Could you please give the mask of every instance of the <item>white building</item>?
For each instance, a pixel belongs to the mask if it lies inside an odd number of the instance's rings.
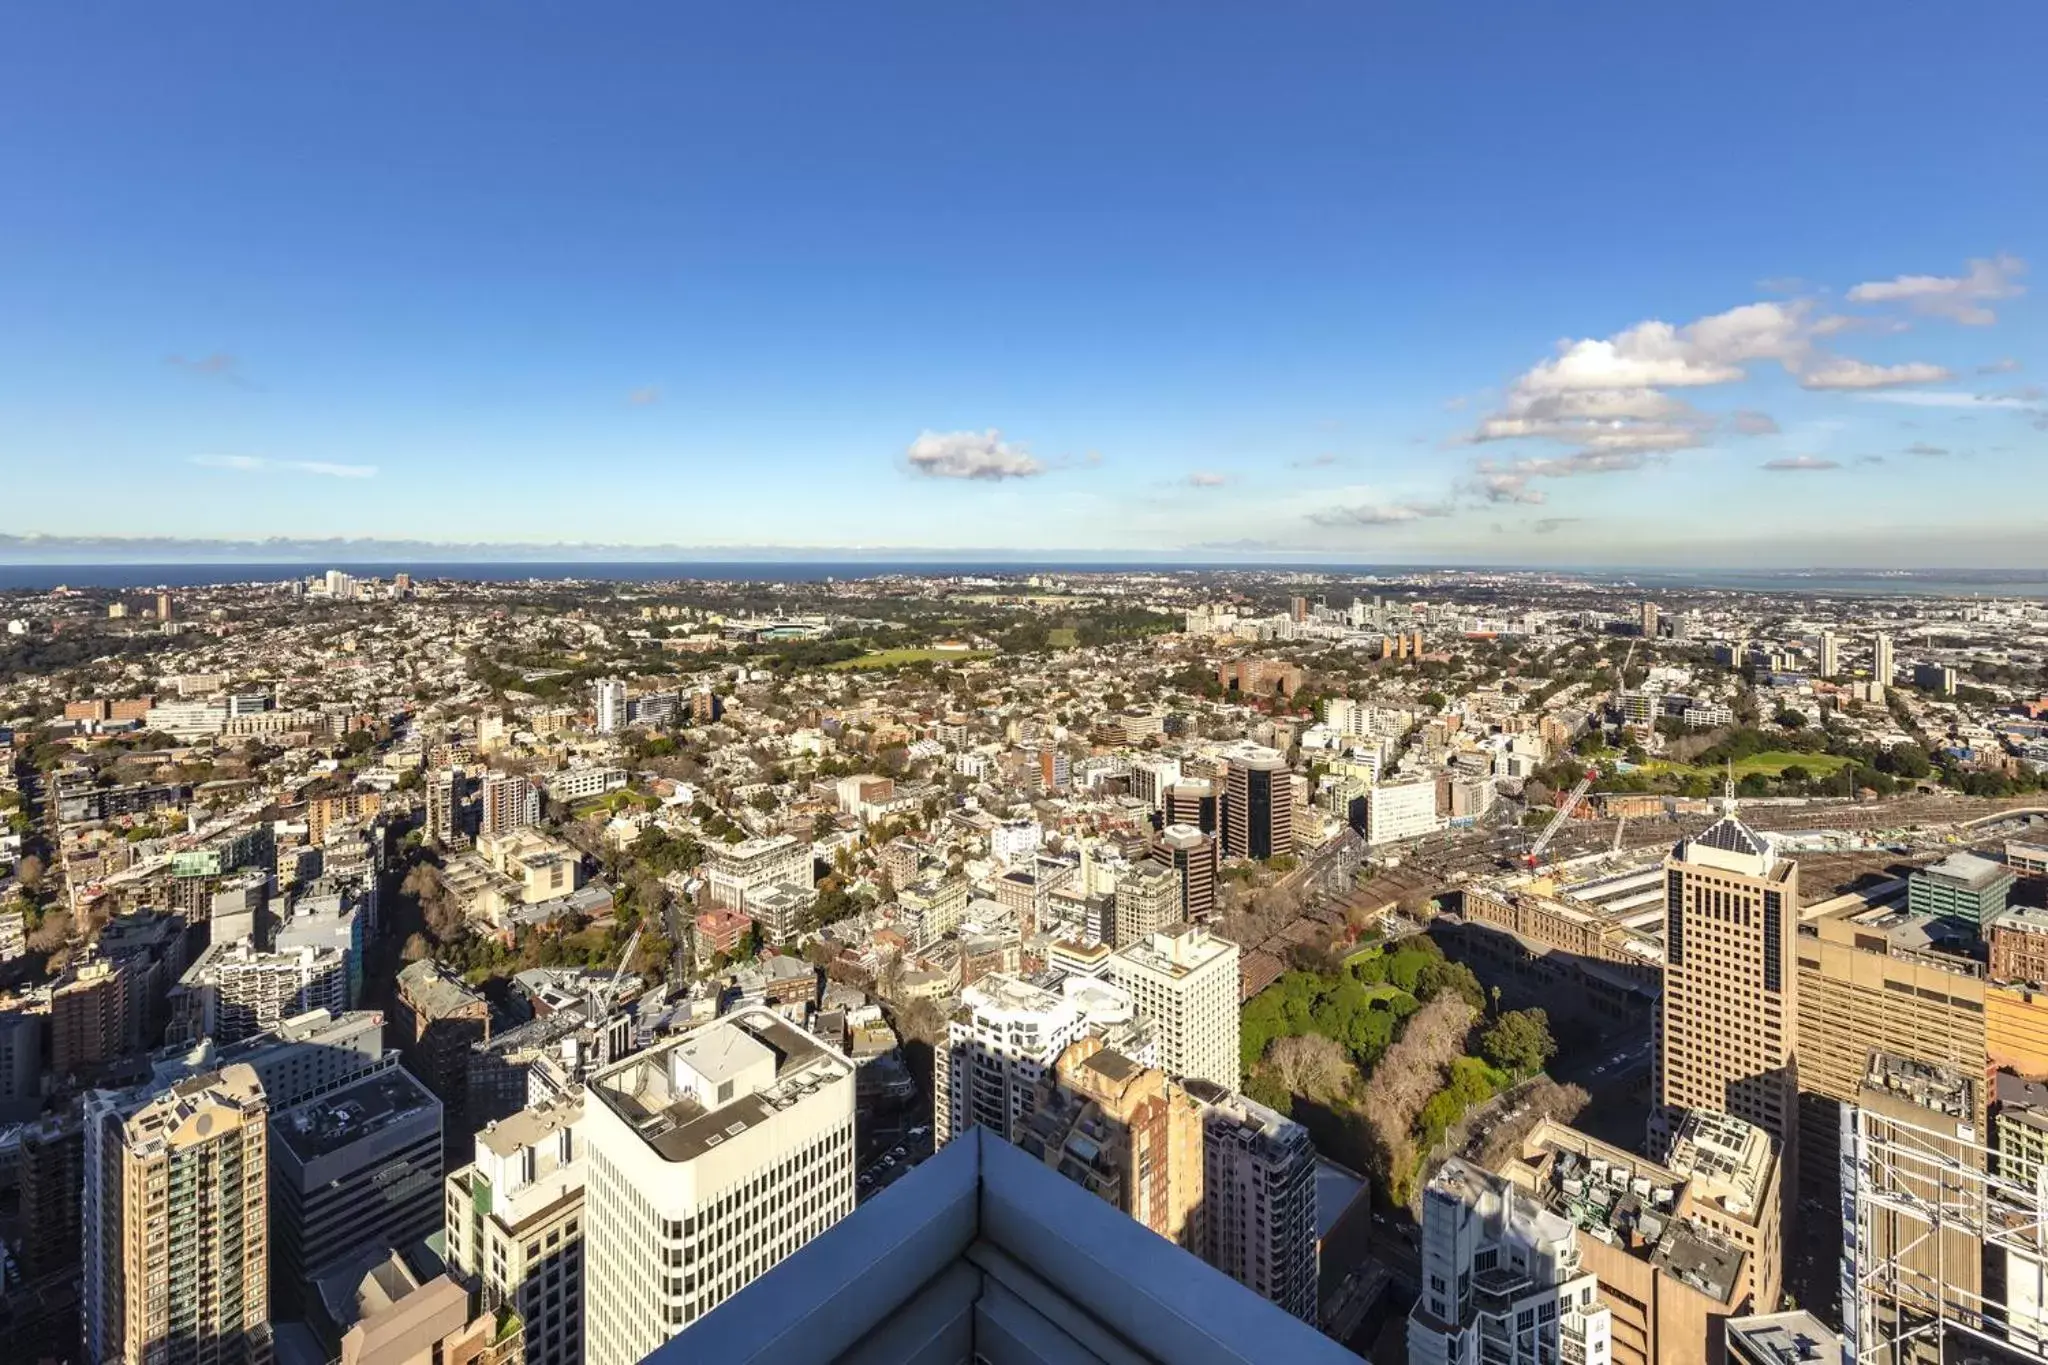
[[[1182,779],[1182,768],[1178,759],[1170,757],[1144,757],[1131,760],[1129,771],[1131,795],[1157,810],[1163,806],[1165,792]]]
[[[1551,1212],[1503,1178],[1454,1156],[1444,1164],[1425,1190],[1422,1222],[1421,1291],[1408,1322],[1408,1358],[1412,1365],[1512,1365],[1607,1365],[1611,1360],[1611,1310],[1597,1302],[1598,1278],[1581,1270],[1574,1224]]]
[[[580,1130],[587,1143],[586,1359],[590,1365],[633,1365],[854,1209],[854,1068],[843,1056],[764,1008],[751,1006],[591,1076]]]
[[[308,944],[271,952],[256,951],[246,940],[229,945],[210,945],[186,972],[173,992],[174,1034],[189,1042],[207,1036],[224,1045],[276,1028],[281,1022],[315,1009],[344,1015],[349,1009],[349,958],[341,949]]]
[[[1185,1087],[1202,1107],[1204,1161],[1204,1260],[1307,1323],[1317,1323],[1319,1302],[1315,1150],[1305,1127],[1257,1102],[1197,1080]]]
[[[573,802],[603,795],[611,791],[624,789],[629,778],[623,768],[592,765],[580,765],[566,768],[545,777],[545,786],[550,796],[558,802]]]
[[[806,889],[814,886],[812,845],[785,833],[768,838],[748,839],[733,845],[711,843],[704,848],[704,865],[710,905],[735,910],[744,909],[749,891],[777,884],[792,884]]]
[[[989,831],[991,857],[1006,867],[1014,866],[1035,856],[1043,841],[1043,829],[1036,821],[1022,819],[1005,821]]]
[[[1366,820],[1365,833],[1368,844],[1378,845],[1426,835],[1439,828],[1436,785],[1433,779],[1424,779],[1376,785],[1364,792]]]
[[[1110,959],[1104,978],[1130,992],[1139,1018],[1150,1027],[1159,1049],[1159,1066],[1173,1078],[1206,1080],[1231,1091],[1240,1085],[1239,946],[1211,935],[1205,926],[1181,924],[1149,935],[1143,942],[1121,949]]]
[[[1132,994],[1112,983],[1070,974],[1057,992],[1006,973],[989,973],[961,993],[962,1017],[949,1022],[947,1044],[934,1050],[934,1131],[938,1145],[962,1135],[979,1123],[1010,1139],[1018,1120],[1031,1111],[1034,1087],[1051,1072],[1065,1047],[1084,1036],[1095,1036],[1139,1065],[1159,1066],[1157,1045],[1138,1017]]]
[[[182,741],[210,738],[219,734],[226,728],[229,718],[228,705],[222,701],[165,701],[151,706],[145,715],[144,728],[150,731],[160,732]]]
[[[598,679],[594,684],[594,707],[596,715],[596,732],[602,734],[610,734],[624,728],[627,723],[627,690],[624,681],[614,678]]]

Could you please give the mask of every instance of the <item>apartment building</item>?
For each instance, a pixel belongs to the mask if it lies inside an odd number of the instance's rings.
[[[1397,842],[1434,832],[1440,825],[1437,810],[1437,789],[1432,778],[1374,784],[1360,793],[1363,809],[1363,833],[1368,844],[1379,845]]]
[[[1174,868],[1157,863],[1143,862],[1131,866],[1118,880],[1115,895],[1114,946],[1137,945],[1155,933],[1183,920],[1181,878]]]
[[[457,978],[427,959],[409,964],[399,972],[397,1005],[392,1015],[393,1038],[402,1051],[407,1068],[441,1099],[448,1113],[468,1113],[467,1082],[471,1047],[490,1039],[492,1022],[489,1004]],[[465,1143],[456,1146],[451,1157],[467,1147]]]
[[[541,817],[541,792],[538,783],[527,775],[493,770],[486,773],[479,782],[479,834],[486,836],[503,835],[538,824]]]
[[[232,1065],[160,1089],[92,1093],[86,1101],[81,1231],[83,1319],[86,1353],[93,1362],[156,1365],[178,1353],[191,1360],[262,1363],[270,1359],[269,1170],[265,1099],[255,1073],[246,1066]]]
[[[584,1350],[585,1154],[576,1132],[586,1103],[580,1093],[551,1097],[475,1134],[475,1160],[450,1174],[445,1181],[447,1258],[451,1273],[478,1292],[485,1310],[514,1309],[524,1325],[524,1365],[581,1365]]]
[[[592,1075],[586,1093],[587,1162],[586,1359],[593,1365],[633,1365],[854,1209],[854,1068],[842,1055],[765,1009],[752,1006]]]
[[[713,843],[706,847],[703,868],[710,905],[744,911],[748,891],[786,882],[806,888],[814,887],[811,845],[785,833],[767,838],[750,839],[731,845]]]
[[[627,726],[627,687],[623,680],[612,678],[598,679],[593,685],[596,733],[613,734]]]
[[[1198,1105],[1203,1133],[1202,1257],[1207,1263],[1307,1323],[1317,1323],[1319,1258],[1316,1199],[1316,1153],[1305,1127],[1263,1105],[1202,1080],[1190,1080],[1183,1089]]]
[[[1077,1039],[1061,1053],[1051,1073],[1040,1078],[1031,1111],[1020,1120],[1013,1137],[1018,1147],[1170,1241],[1199,1254],[1205,1245],[1202,1213],[1204,1194],[1203,1126],[1200,1106],[1159,1069],[1142,1066],[1090,1036]]]
[[[1796,1150],[1797,1104],[1794,1059],[1798,1041],[1798,981],[1794,946],[1799,907],[1797,864],[1779,857],[1771,844],[1730,813],[1697,836],[1680,842],[1665,860],[1666,963],[1660,1009],[1655,1090],[1665,1133],[1679,1110],[1721,1110],[1765,1129],[1788,1159]]]
[[[1412,1365],[1528,1365],[1610,1365],[1612,1312],[1597,1299],[1597,1278],[1581,1266],[1579,1240],[1572,1224],[1503,1178],[1455,1156],[1444,1163],[1424,1190],[1420,1258],[1422,1289],[1407,1324],[1407,1357]]]
[[[1240,1083],[1239,1033],[1239,946],[1212,935],[1204,926],[1181,924],[1151,934],[1142,942],[1118,950],[1106,966],[1105,979],[1131,993],[1139,1017],[1153,1030],[1160,1052],[1160,1066],[1176,1080],[1202,1079],[1234,1091]]]
[[[244,941],[208,946],[186,971],[172,993],[172,1036],[182,1042],[209,1036],[220,1044],[234,1043],[277,1027],[282,1021],[315,1009],[345,1014],[352,1003],[350,987],[351,958],[343,949],[306,944],[265,952]]]
[[[553,800],[566,804],[594,798],[626,787],[629,778],[623,768],[598,765],[575,765],[548,774],[543,780],[546,791]]]

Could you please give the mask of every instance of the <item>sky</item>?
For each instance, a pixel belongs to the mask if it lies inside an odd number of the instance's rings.
[[[2030,0],[1939,10],[1907,3],[1466,5],[1145,3],[401,4],[16,5],[0,23],[0,556],[27,560],[123,537],[172,537],[166,558],[272,537],[614,547],[960,550],[1380,562],[2048,567],[2048,306],[2048,102],[2039,94],[2048,9]]]

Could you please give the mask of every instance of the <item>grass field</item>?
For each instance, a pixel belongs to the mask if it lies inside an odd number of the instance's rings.
[[[1070,626],[1048,630],[1047,637],[1048,645],[1055,648],[1069,648],[1078,645],[1078,631]]]
[[[1734,775],[1738,779],[1756,772],[1774,778],[1787,767],[1798,766],[1814,776],[1826,776],[1854,763],[1854,759],[1843,756],[1785,751],[1766,751],[1735,762]],[[1652,760],[1643,766],[1644,771],[1685,776],[1699,775],[1718,779],[1725,774],[1725,768],[1693,765],[1662,760]]]
[[[871,652],[849,660],[844,660],[827,665],[829,671],[861,671],[887,668],[928,661],[957,662],[990,658],[989,651],[952,651],[927,648],[899,648]]]

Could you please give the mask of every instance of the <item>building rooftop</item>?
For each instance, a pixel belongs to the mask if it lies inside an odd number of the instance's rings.
[[[829,1085],[851,1079],[853,1065],[818,1039],[759,1007],[739,1011],[669,1043],[634,1056],[591,1077],[588,1088],[626,1122],[664,1161],[689,1162]]]
[[[302,1165],[382,1132],[389,1127],[432,1110],[438,1126],[440,1101],[406,1070],[394,1066],[335,1092],[314,1098],[273,1117],[272,1129]]]
[[[402,991],[415,1008],[430,1018],[441,1018],[461,1012],[489,1008],[483,997],[471,990],[457,978],[443,971],[432,960],[422,960],[410,964],[399,972],[398,979]]]
[[[1729,1359],[1741,1365],[1838,1365],[1842,1358],[1841,1339],[1808,1311],[1793,1311],[1728,1319],[1724,1326]]]
[[[1115,957],[1139,967],[1178,978],[1187,976],[1221,958],[1237,951],[1235,943],[1213,936],[1205,926],[1180,923],[1149,934],[1145,941],[1118,951]]]
[[[2000,882],[2010,880],[2014,875],[2010,868],[2001,863],[1967,851],[1960,850],[1949,854],[1940,861],[1913,873],[1913,877],[1940,880],[1974,891],[1988,890]]]
[[[1969,1118],[1975,1115],[1976,1083],[1961,1071],[1951,1067],[1929,1063],[1913,1057],[1873,1050],[1870,1055],[1864,1083],[1865,1089],[1898,1096],[1922,1108],[1951,1117]]]

